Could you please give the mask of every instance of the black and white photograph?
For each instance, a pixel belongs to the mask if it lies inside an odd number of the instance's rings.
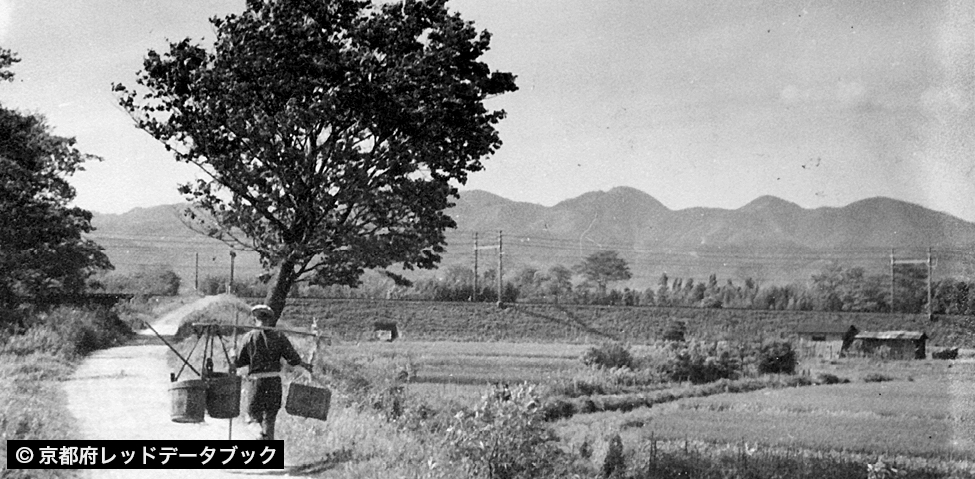
[[[0,0],[0,478],[475,478],[894,479],[975,478],[975,2],[964,0],[877,1],[467,0]]]

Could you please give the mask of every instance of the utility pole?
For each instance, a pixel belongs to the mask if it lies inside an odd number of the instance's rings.
[[[927,310],[929,321],[932,317],[932,310],[933,312],[932,303],[932,249],[929,245],[928,249],[927,260],[927,266],[928,270],[927,275]]]
[[[891,309],[893,314],[893,304],[894,282],[895,265],[916,265],[927,264],[927,282],[928,310],[929,318],[931,313],[932,287],[931,277],[932,269],[932,260],[931,249],[929,246],[927,259],[895,259],[893,253],[893,249],[891,249],[891,299],[892,297]]]
[[[234,272],[236,252],[232,249],[230,252],[230,275],[229,282],[227,288],[227,293],[232,294],[233,292],[234,276]]]
[[[194,288],[197,292],[199,289],[199,252],[195,252],[195,271],[194,284]]]
[[[474,274],[473,283],[472,302],[478,302],[478,236],[477,232],[473,232],[473,245],[474,261],[473,270]]]
[[[503,255],[502,247],[503,243],[502,232],[503,231],[499,230],[498,243],[498,261],[497,284],[497,305],[499,308],[503,307],[503,259],[502,261]]]
[[[895,272],[894,267],[895,262],[894,255],[894,250],[892,247],[890,250],[890,313],[894,313],[894,285],[895,281],[894,276]]]

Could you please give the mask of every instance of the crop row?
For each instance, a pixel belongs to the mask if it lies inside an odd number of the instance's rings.
[[[400,337],[417,340],[492,341],[586,343],[615,340],[638,344],[648,344],[661,339],[664,329],[674,321],[685,323],[688,337],[708,341],[726,340],[745,341],[792,337],[799,326],[805,324],[830,325],[842,327],[856,326],[859,330],[906,330],[925,331],[935,346],[975,347],[975,318],[967,316],[937,316],[931,321],[926,315],[898,314],[854,313],[648,307],[583,306],[575,305],[517,304],[504,307],[481,303],[448,303],[366,300],[291,299],[284,313],[285,320],[296,326],[307,326],[315,318],[339,339],[364,340],[373,336],[373,326],[378,321],[396,323]]]

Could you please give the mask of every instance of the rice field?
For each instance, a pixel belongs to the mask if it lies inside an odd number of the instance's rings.
[[[938,463],[958,463],[975,472],[975,364],[969,359],[954,361],[878,361],[862,359],[843,359],[834,361],[806,361],[799,367],[814,377],[823,372],[852,380],[847,384],[770,390],[685,399],[627,412],[581,414],[554,424],[557,434],[570,450],[585,442],[600,445],[610,436],[619,432],[631,454],[641,455],[641,443],[648,440],[755,447],[845,455],[863,463],[865,457],[905,457]],[[395,377],[402,372],[409,374],[406,393],[411,404],[474,403],[495,383],[545,382],[591,373],[578,358],[592,345],[531,342],[399,341],[337,341],[319,350],[319,358],[345,366],[357,365],[377,378]],[[330,462],[367,466],[373,461],[389,466],[387,451],[405,443],[417,455],[430,445],[413,443],[399,431],[368,414],[340,408],[322,430],[285,417],[281,427],[312,444],[329,444]],[[313,346],[311,339],[295,339],[296,348],[307,358]],[[653,345],[630,348],[636,357],[653,355]],[[894,379],[886,382],[863,382],[872,374]],[[313,461],[319,448],[311,446],[302,455]],[[342,459],[342,454],[351,454],[355,459]]]
[[[526,381],[539,382],[560,372],[579,368],[579,357],[587,347],[579,345],[542,344],[534,343],[476,343],[454,342],[370,342],[366,343],[337,345],[327,349],[329,354],[341,357],[377,358],[408,363],[415,373],[411,375],[411,382],[416,383],[487,385],[498,382],[517,383]]]
[[[703,398],[693,398],[622,414],[598,414],[573,417],[558,426],[568,436],[591,435],[595,437],[614,429],[619,430],[637,424],[643,435],[650,433],[662,440],[696,440],[712,443],[738,444],[743,443],[783,448],[968,461],[975,461],[975,376],[970,363],[924,365],[920,362],[904,365],[910,369],[929,369],[932,373],[927,376],[876,383],[856,383],[761,391],[737,394],[721,394]]]

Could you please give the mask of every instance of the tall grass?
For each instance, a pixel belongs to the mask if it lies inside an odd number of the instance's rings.
[[[75,359],[96,350],[121,344],[132,335],[131,329],[113,312],[102,309],[91,310],[62,307],[48,312],[41,312],[34,315],[26,331],[8,337],[0,347],[0,354],[20,356],[41,353],[68,359]]]
[[[102,309],[92,310],[69,308],[59,308],[51,311],[29,314],[28,330],[0,339],[0,472],[0,476],[14,478],[79,478],[78,471],[59,469],[14,471],[6,470],[7,440],[58,439],[77,439],[77,425],[67,409],[66,397],[58,382],[69,377],[80,358],[95,350],[119,344],[131,335],[131,331],[115,313]]]

